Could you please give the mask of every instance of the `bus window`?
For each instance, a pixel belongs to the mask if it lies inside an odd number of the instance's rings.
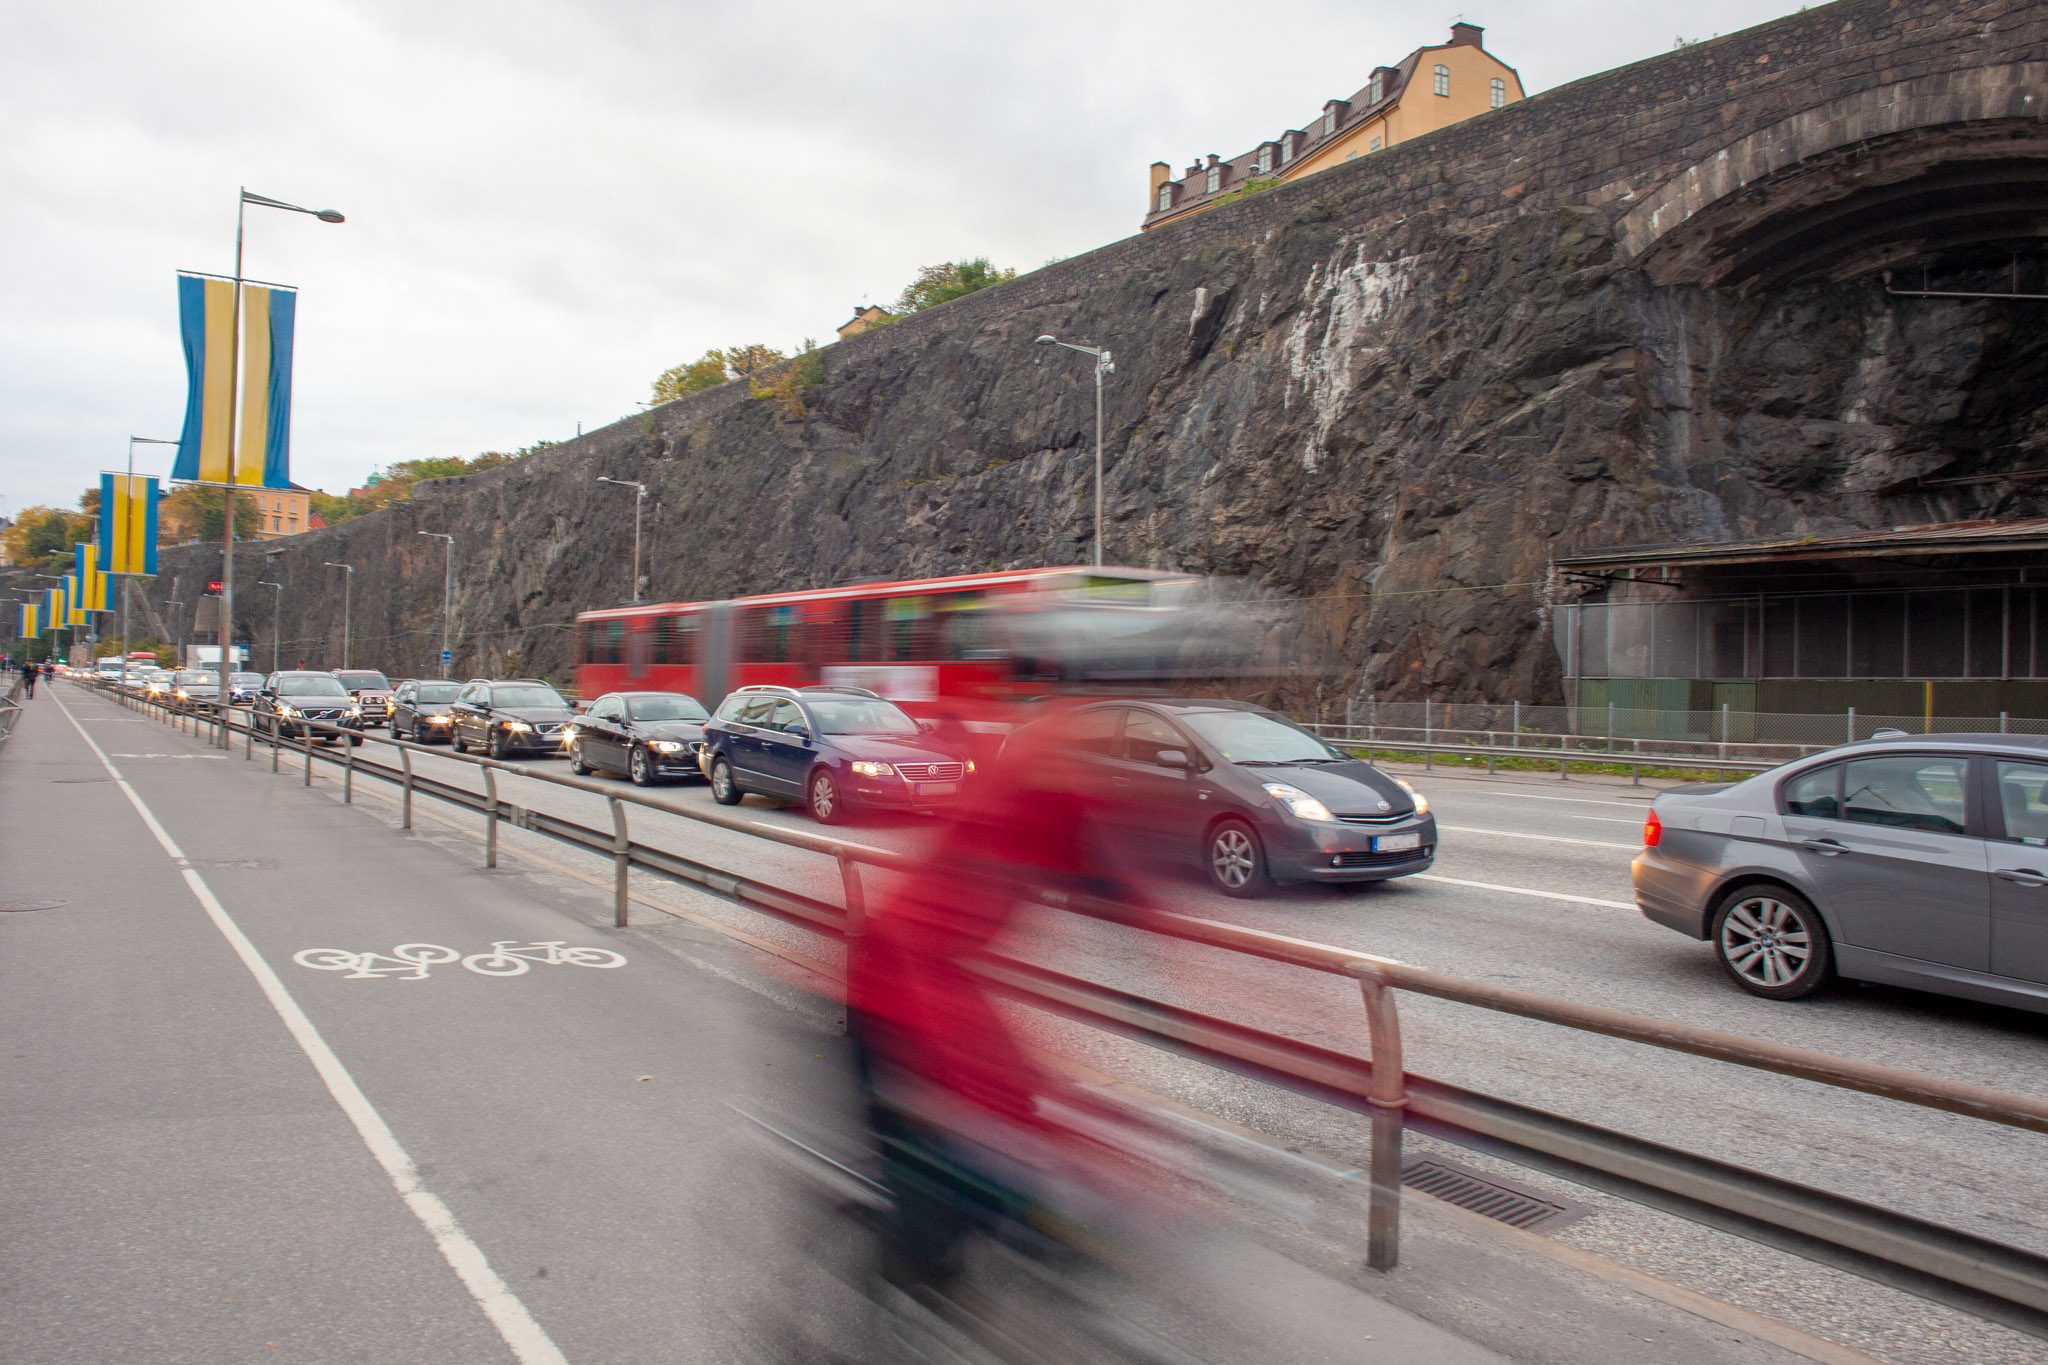
[[[614,619],[603,623],[601,655],[595,662],[614,664],[623,663],[624,651],[625,622],[620,619]]]
[[[954,594],[944,599],[938,619],[940,627],[940,646],[935,652],[939,657],[956,661],[986,660],[998,657],[998,651],[994,648],[991,617],[983,594],[976,592]]]
[[[846,605],[844,648],[842,657],[848,662],[865,662],[875,660],[879,654],[879,603],[868,600],[851,602]]]
[[[654,647],[653,662],[658,665],[688,665],[694,661],[697,619],[690,615],[675,615],[657,618],[654,625]]]
[[[761,663],[789,662],[799,657],[799,635],[797,611],[793,605],[784,605],[757,609],[751,613],[745,639],[744,662]]]
[[[892,662],[909,661],[923,657],[926,653],[923,626],[929,617],[929,599],[921,596],[890,597],[886,602],[886,660]]]

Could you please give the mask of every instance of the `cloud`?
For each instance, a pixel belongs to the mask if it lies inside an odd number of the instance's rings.
[[[127,435],[176,435],[184,396],[172,273],[231,267],[236,186],[350,215],[340,228],[269,210],[250,211],[246,273],[302,287],[294,472],[301,482],[340,490],[392,460],[517,447],[632,412],[659,371],[715,345],[825,338],[859,300],[888,301],[922,264],[980,254],[1026,269],[1131,234],[1142,211],[1148,163],[1240,151],[1356,88],[1373,67],[1443,38],[1450,17],[1386,0],[1180,0],[1116,5],[1050,0],[1021,9],[919,0],[743,6],[639,0],[606,3],[190,0],[74,0],[62,6],[11,6],[0,41],[0,249],[13,268],[0,282],[0,494],[7,508],[73,499],[99,469],[121,462]],[[1491,18],[1486,42],[1537,90],[1670,48],[1670,8],[1640,0],[1519,0]],[[1729,0],[1711,22],[1726,32],[1791,10],[1785,0]]]

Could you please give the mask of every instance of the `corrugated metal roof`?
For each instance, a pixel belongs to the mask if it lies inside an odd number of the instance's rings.
[[[2048,550],[2048,518],[2017,521],[1972,521],[1892,527],[1888,529],[1714,543],[1635,545],[1582,550],[1556,556],[1553,563],[1561,569],[1588,571],[1864,558],[1888,558],[1999,552]]]

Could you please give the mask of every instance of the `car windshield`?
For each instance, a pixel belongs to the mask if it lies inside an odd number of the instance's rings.
[[[1279,718],[1257,712],[1217,710],[1179,713],[1175,717],[1190,727],[1226,760],[1235,763],[1259,764],[1338,761],[1348,756],[1306,731]]]
[[[498,707],[537,708],[567,708],[567,703],[550,687],[541,685],[509,686],[494,686],[491,690],[491,705]]]
[[[878,734],[909,735],[918,733],[918,727],[909,715],[893,704],[884,700],[848,698],[842,699],[806,698],[807,703],[824,734]]]
[[[218,675],[210,672],[195,670],[181,670],[175,676],[175,681],[179,686],[200,685],[218,685]]]
[[[249,672],[235,672],[230,674],[231,684],[239,686],[255,686],[260,685],[263,679],[263,675]]]
[[[419,683],[415,695],[415,701],[422,703],[451,703],[456,700],[462,689],[462,685],[454,682]]]
[[[280,695],[295,696],[315,696],[344,697],[348,694],[340,681],[331,675],[322,673],[289,673],[280,675],[276,690]]]
[[[708,719],[708,712],[695,699],[685,695],[665,695],[635,696],[628,701],[631,719],[642,721],[699,721]]]
[[[367,670],[337,671],[335,677],[351,690],[371,689],[376,690],[388,690],[390,685],[386,677],[381,672]]]

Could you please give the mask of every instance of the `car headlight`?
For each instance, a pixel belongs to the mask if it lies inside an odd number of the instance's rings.
[[[189,699],[189,694],[185,689],[181,688],[177,692],[177,697]]]
[[[445,724],[450,722],[451,716],[444,714],[431,714],[424,717],[429,724]]]
[[[352,706],[349,710],[348,715],[352,718],[360,719],[362,715],[362,711],[360,706]]]
[[[862,760],[857,760],[850,765],[853,772],[859,775],[876,778],[895,776],[895,769],[886,762]]]
[[[1430,808],[1429,799],[1404,779],[1395,776],[1394,780],[1413,798],[1416,815],[1427,814]]]
[[[1262,783],[1262,790],[1300,819],[1328,822],[1335,818],[1321,801],[1299,788],[1279,782]]]
[[[515,732],[530,732],[533,728],[530,724],[518,721],[506,721],[502,723],[505,730]]]
[[[296,709],[288,705],[280,704],[277,709],[279,715],[286,718],[295,718],[300,714]]]
[[[657,741],[650,741],[648,747],[660,753],[671,754],[682,751],[685,747],[682,743],[671,741]]]
[[[965,773],[971,775],[976,771],[976,766],[973,760],[970,759],[965,762],[964,769]]]

